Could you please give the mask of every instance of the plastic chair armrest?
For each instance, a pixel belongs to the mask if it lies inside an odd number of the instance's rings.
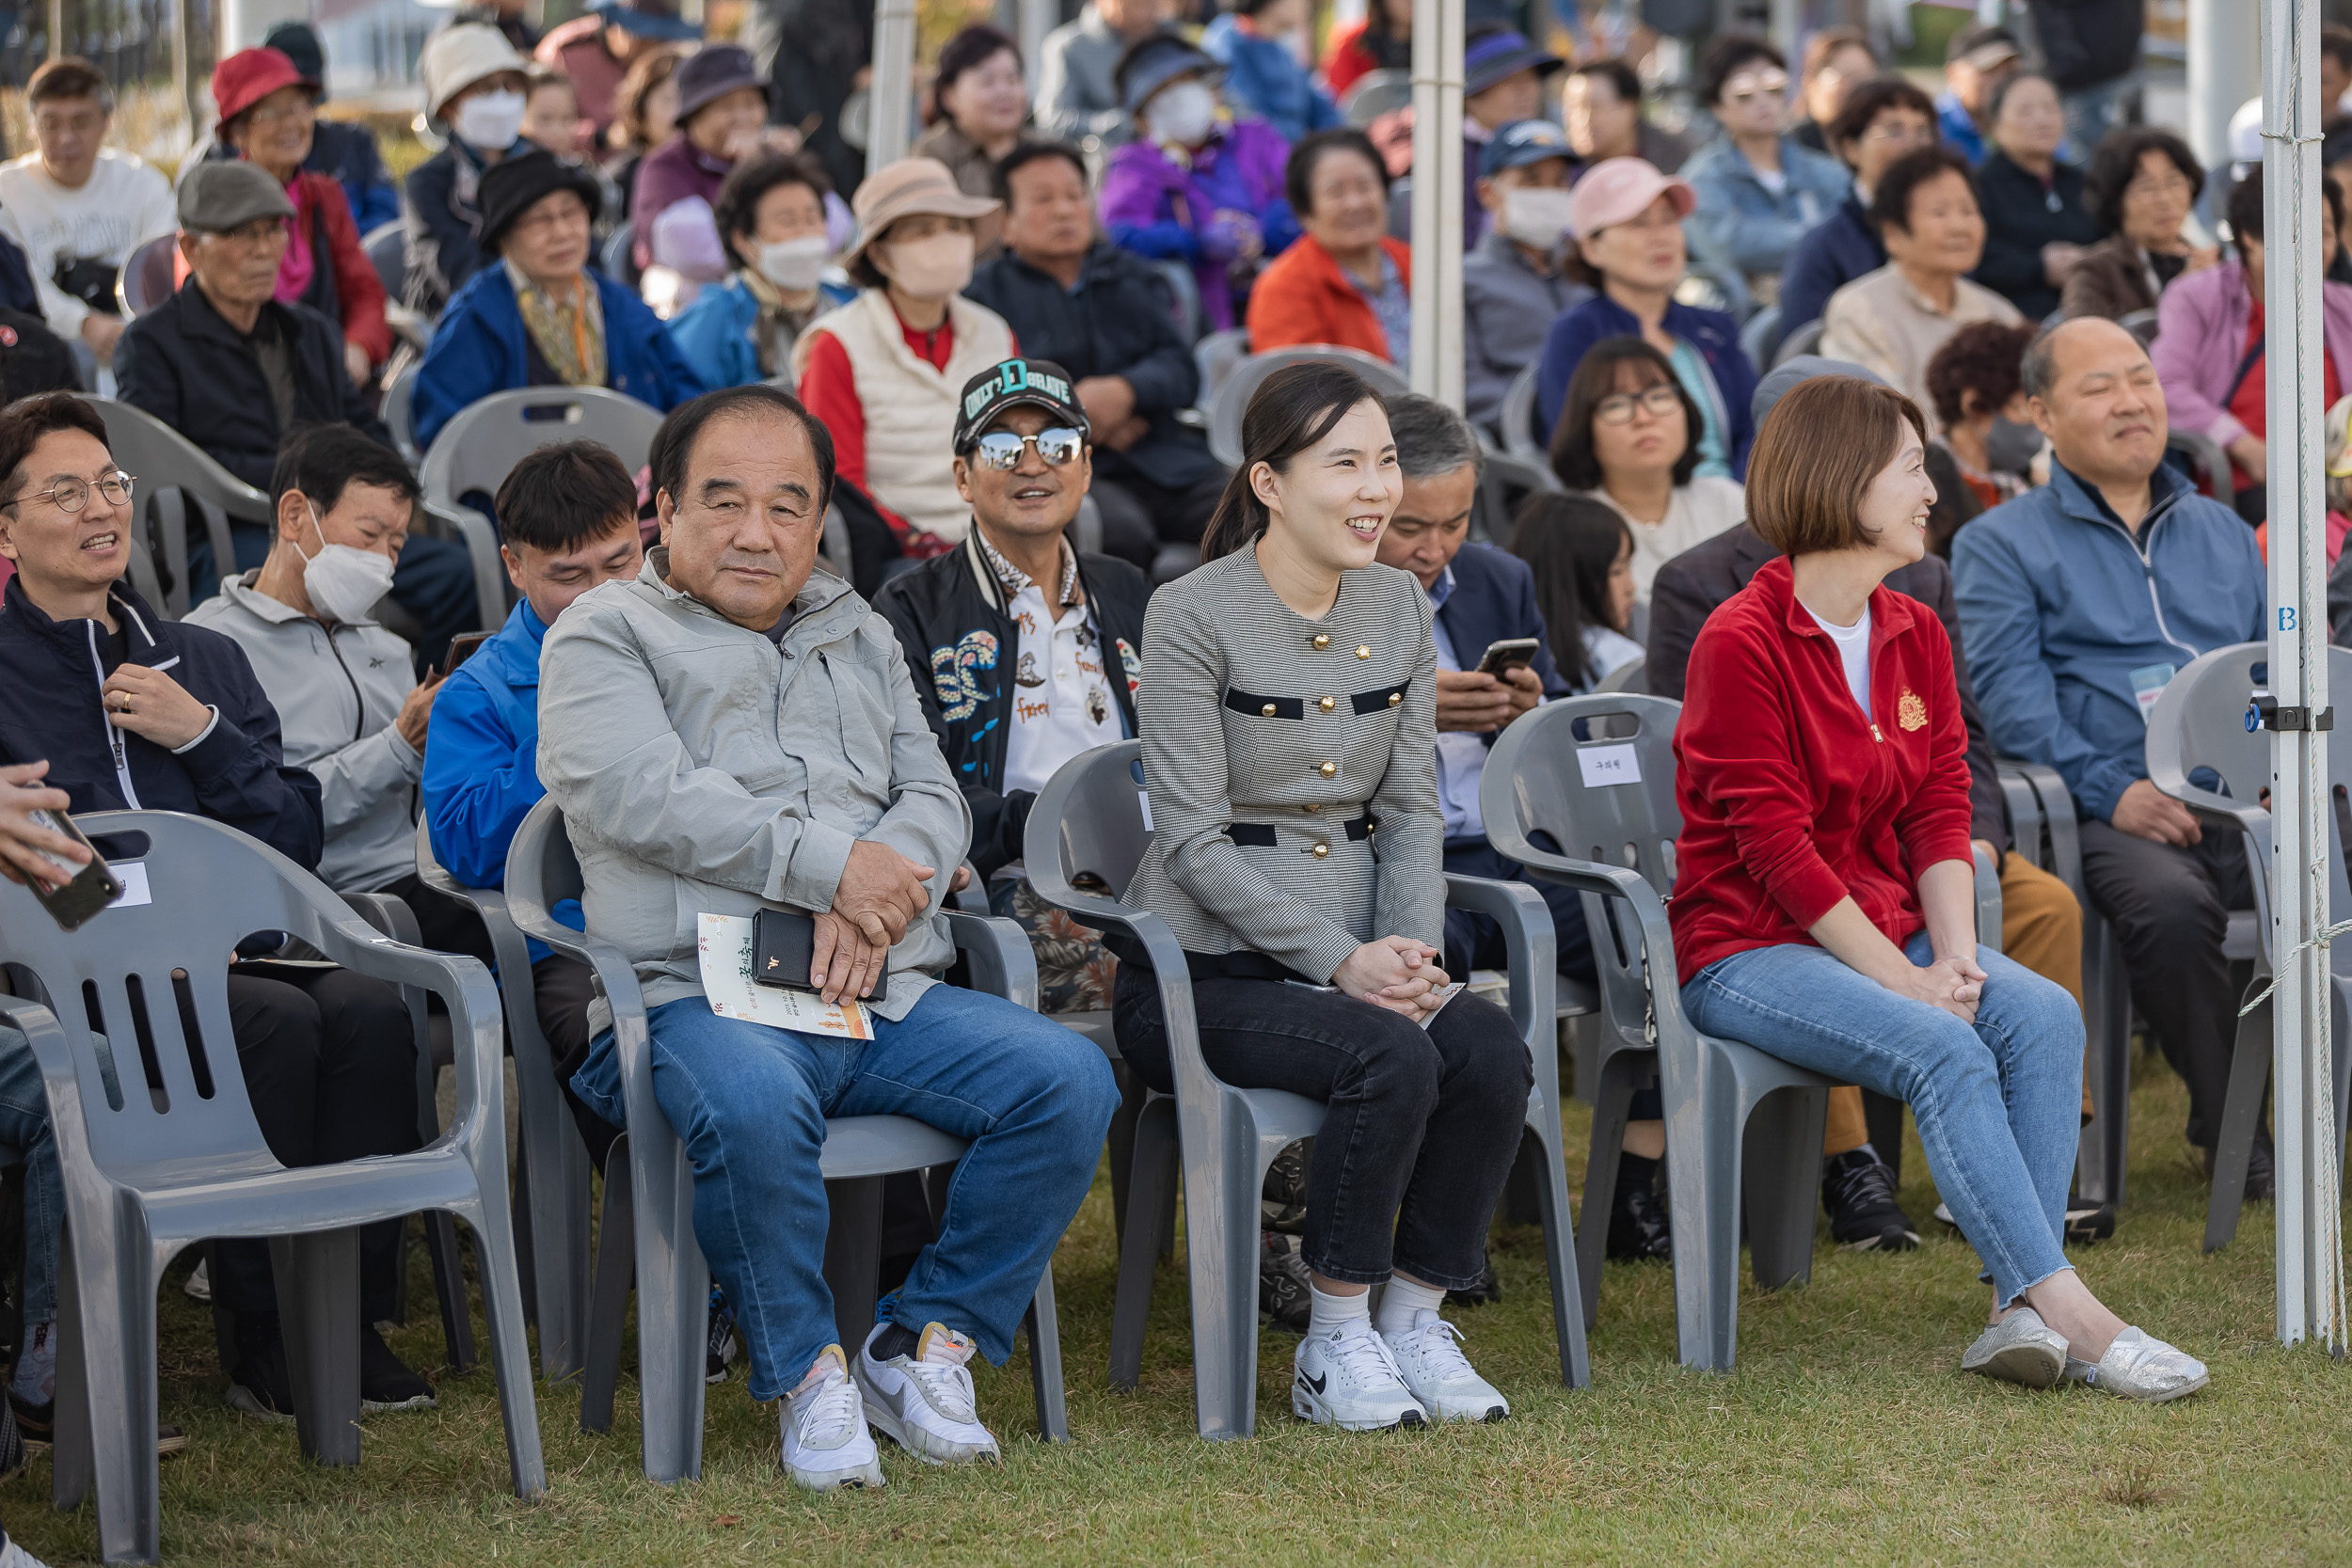
[[[470,956],[440,953],[380,934],[354,914],[332,918],[322,912],[319,946],[329,959],[354,973],[438,994],[449,1010],[458,1110],[443,1137],[468,1143],[483,1130],[495,1130],[503,1149],[502,1012],[497,989],[486,967]],[[396,899],[387,899],[413,929],[413,915]]]
[[[503,622],[506,610],[506,580],[496,529],[489,519],[471,508],[429,499],[422,502],[421,509],[467,546],[473,570],[477,595],[477,625],[480,629],[495,631]]]
[[[1532,1049],[1539,1048],[1555,1028],[1556,934],[1549,909],[1536,890],[1523,883],[1446,873],[1447,907],[1471,911],[1495,920],[1504,937],[1512,1020]]]
[[[973,989],[1002,997],[1034,1012],[1040,1007],[1040,989],[1034,951],[1025,931],[1012,920],[948,909],[944,911],[955,944],[968,958]]]

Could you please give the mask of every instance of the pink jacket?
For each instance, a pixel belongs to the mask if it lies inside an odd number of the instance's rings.
[[[2251,307],[2240,263],[2233,260],[2181,277],[2166,288],[2159,301],[2158,333],[2150,355],[2162,385],[2170,427],[2206,436],[2225,448],[2248,432],[2227,408],[2245,349]],[[2352,389],[2352,285],[2323,281],[2321,300],[2325,350],[2333,359],[2341,385]]]

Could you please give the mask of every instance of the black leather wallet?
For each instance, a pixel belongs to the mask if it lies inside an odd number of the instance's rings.
[[[818,992],[822,988],[811,980],[815,920],[810,915],[784,910],[763,909],[755,915],[753,980],[760,985],[809,992]],[[857,1000],[868,1003],[886,1001],[886,974],[875,974],[870,994]]]

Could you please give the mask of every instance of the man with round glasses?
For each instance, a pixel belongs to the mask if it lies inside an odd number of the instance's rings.
[[[961,546],[893,579],[879,593],[876,608],[892,623],[907,654],[925,712],[973,815],[972,861],[988,886],[992,909],[1021,923],[1037,949],[1043,1011],[1107,1009],[1115,964],[1093,936],[1038,901],[1021,872],[1022,841],[1034,797],[1063,763],[1088,750],[1133,736],[1146,579],[1130,562],[1077,551],[1064,535],[1092,481],[1091,431],[1069,374],[1051,360],[1016,358],[1000,363],[965,383],[953,438],[955,480],[975,523]]]

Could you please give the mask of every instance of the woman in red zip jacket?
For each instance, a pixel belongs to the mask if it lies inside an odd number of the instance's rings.
[[[1924,420],[1912,401],[1886,387],[1825,375],[1800,384],[1776,404],[1755,443],[1747,481],[1749,525],[1783,553],[1710,617],[1694,643],[1676,747],[1682,829],[1671,917],[1685,1009],[1698,1028],[1910,1103],[1937,1185],[1993,1282],[1992,1323],[1962,1357],[1963,1370],[2038,1387],[2081,1380],[2122,1397],[2161,1402],[2205,1386],[2203,1364],[2117,1318],[2085,1286],[2061,1251],[2063,1210],[2077,1141],[2083,1022],[2061,988],[1976,944],[1965,745],[1949,640],[1931,612],[1881,584],[1889,572],[1922,558],[1934,487],[1923,472]]]

